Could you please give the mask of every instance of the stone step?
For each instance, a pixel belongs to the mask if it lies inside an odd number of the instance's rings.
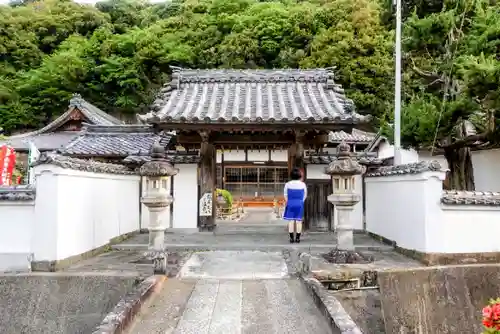
[[[257,226],[253,225],[242,225],[238,226],[218,225],[214,233],[216,235],[232,235],[251,234],[255,235],[256,234],[266,234],[264,235],[273,234],[282,234],[287,232],[287,226],[283,225],[261,225]]]

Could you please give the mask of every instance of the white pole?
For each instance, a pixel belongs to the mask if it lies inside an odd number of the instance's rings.
[[[401,149],[401,28],[402,24],[401,9],[401,0],[395,0],[396,4],[396,26],[395,49],[395,101],[394,112],[394,165],[402,164]]]

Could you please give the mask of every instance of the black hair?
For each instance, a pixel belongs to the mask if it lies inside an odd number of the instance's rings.
[[[293,180],[300,180],[302,178],[302,174],[299,168],[295,167],[291,169],[292,170],[290,174],[290,179]]]

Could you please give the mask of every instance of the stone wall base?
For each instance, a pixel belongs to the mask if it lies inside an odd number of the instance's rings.
[[[468,264],[481,263],[500,263],[500,252],[465,253],[427,253],[415,250],[404,248],[397,246],[396,242],[370,232],[366,232],[372,237],[386,244],[393,246],[396,251],[402,254],[418,261],[427,266],[444,265]]]
[[[66,258],[61,260],[47,261],[31,261],[31,271],[36,272],[53,272],[65,269],[76,263],[96,256],[103,253],[107,252],[111,250],[110,246],[121,242],[139,233],[141,231],[135,231],[110,239],[109,243],[102,246],[83,253]]]

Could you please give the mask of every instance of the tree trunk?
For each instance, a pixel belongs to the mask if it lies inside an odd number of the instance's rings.
[[[445,149],[444,155],[447,161],[449,170],[447,177],[446,188],[454,190],[461,190],[474,191],[475,189],[473,170],[473,166],[471,156],[471,151],[469,147],[462,147],[464,148],[452,149]]]

